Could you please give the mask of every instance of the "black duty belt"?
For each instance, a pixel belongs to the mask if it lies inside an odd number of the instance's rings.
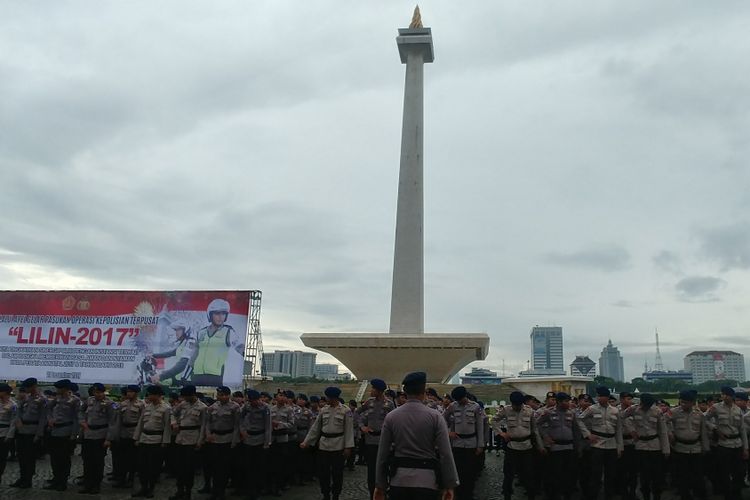
[[[638,439],[640,441],[650,441],[655,439],[659,437],[658,435],[652,435],[648,436],[639,436]]]
[[[54,427],[58,428],[61,427],[65,427],[73,425],[73,422],[71,421],[69,422],[65,422],[57,423],[59,422],[54,422]]]
[[[369,434],[371,436],[379,436],[381,435],[381,431],[370,431]]]
[[[740,438],[740,434],[735,434],[733,435],[729,435],[725,436],[722,438],[720,439],[727,439],[727,440],[731,439],[735,439]]]
[[[557,445],[571,445],[573,444],[573,440],[553,440],[554,444]]]
[[[675,437],[675,441],[679,443],[689,445],[693,445],[699,443],[700,439],[699,438],[691,439],[682,439],[676,436]]]
[[[616,434],[614,433],[608,433],[592,430],[591,433],[597,436],[607,438],[611,438],[615,437]]]
[[[523,442],[527,441],[531,439],[531,435],[528,435],[524,437],[512,437],[509,439],[513,442]]]
[[[233,432],[233,429],[227,429],[223,430],[212,430],[211,433],[218,435],[225,435],[229,434]]]
[[[125,428],[133,428],[137,426],[137,422],[133,423],[127,423],[123,422],[122,424],[121,422],[121,426]]]
[[[476,437],[476,431],[475,433],[469,434],[457,434],[458,437],[462,439],[468,439]]]
[[[272,435],[275,436],[287,435],[288,433],[289,432],[285,429],[281,430],[274,430],[272,431]]]
[[[146,435],[162,435],[164,431],[160,430],[144,430],[146,429],[142,430],[142,433]]]
[[[322,432],[321,435],[326,438],[335,438],[339,437],[344,436],[344,432],[334,433],[330,433]]]
[[[88,428],[90,430],[100,430],[108,428],[110,426],[107,424],[102,424],[98,425],[89,425]],[[73,424],[72,423],[72,422],[68,424],[56,424],[60,426],[69,425]]]
[[[393,468],[404,468],[421,469],[436,470],[438,465],[437,461],[434,459],[421,459],[406,457],[393,457]]]
[[[180,425],[179,430],[184,431],[182,430],[187,431],[198,430],[202,427],[199,425],[194,425],[190,426],[181,426]]]
[[[35,421],[21,420],[22,424],[25,425],[37,425],[39,424],[39,420]]]
[[[252,436],[261,435],[265,433],[267,431],[263,430],[249,430],[248,429],[247,434]]]

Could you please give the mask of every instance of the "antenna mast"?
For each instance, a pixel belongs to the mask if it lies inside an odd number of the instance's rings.
[[[658,329],[655,329],[656,345],[656,353],[654,369],[656,371],[664,371],[664,367],[660,351],[659,338]]]

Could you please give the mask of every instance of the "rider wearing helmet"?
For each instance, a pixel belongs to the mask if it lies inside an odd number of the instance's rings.
[[[181,385],[190,377],[197,354],[197,343],[195,338],[191,334],[192,332],[190,327],[186,321],[179,319],[170,323],[170,327],[175,331],[176,338],[174,348],[169,351],[153,354],[152,357],[157,359],[175,357],[177,360],[174,365],[151,377],[151,383],[157,383],[166,379],[173,378],[173,385]]]
[[[213,299],[207,309],[208,325],[199,330],[197,337],[198,347],[198,354],[193,367],[192,384],[206,386],[224,386],[223,379],[226,361],[231,348],[241,355],[244,355],[244,345],[236,332],[230,325],[226,324],[230,310],[230,304],[225,299]]]

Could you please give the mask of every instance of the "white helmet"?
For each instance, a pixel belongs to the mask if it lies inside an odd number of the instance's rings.
[[[178,319],[170,323],[170,328],[174,330],[181,329],[183,329],[184,333],[186,337],[189,333],[191,329],[190,325],[183,319]]]
[[[209,322],[211,322],[211,314],[215,312],[222,312],[227,314],[228,317],[230,310],[230,305],[226,300],[222,299],[213,299],[207,309],[207,317]]]

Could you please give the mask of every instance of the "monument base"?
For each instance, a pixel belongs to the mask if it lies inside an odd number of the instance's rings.
[[[465,334],[437,334],[433,333],[411,334],[331,333],[305,333],[300,337],[304,345],[330,354],[347,367],[359,380],[384,379],[387,383],[396,385],[401,383],[405,374],[414,371],[423,371],[427,373],[429,383],[447,383],[460,370],[471,362],[486,359],[489,347],[489,336],[483,333]]]

